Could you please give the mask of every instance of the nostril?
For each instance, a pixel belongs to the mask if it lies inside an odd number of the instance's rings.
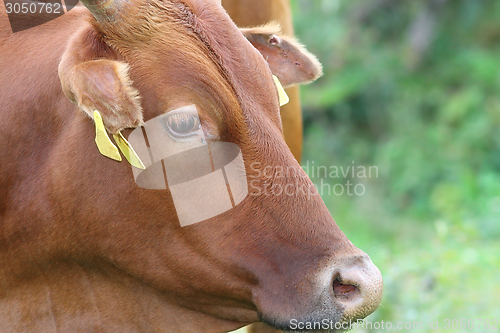
[[[354,256],[345,258],[343,265],[334,272],[332,284],[333,292],[332,296],[337,303],[344,309],[343,320],[347,320],[363,318],[373,312],[379,306],[382,296],[383,285],[382,278],[379,270],[371,261],[368,256]]]
[[[351,284],[345,284],[340,281],[341,280],[337,278],[333,283],[333,288],[335,297],[341,300],[353,300],[357,299],[360,295],[360,291],[359,291],[358,287],[355,286]]]

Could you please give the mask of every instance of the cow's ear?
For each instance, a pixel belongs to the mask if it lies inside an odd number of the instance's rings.
[[[129,65],[116,59],[117,57],[114,51],[104,44],[96,31],[90,27],[76,34],[69,44],[59,65],[59,75],[64,93],[67,97],[89,116],[93,118],[95,109],[99,111],[106,127],[110,133],[116,134],[125,128],[134,128],[143,124],[143,115],[138,91],[132,86],[132,82],[129,77]]]
[[[280,28],[278,24],[273,23],[264,26],[252,28],[246,28],[240,29],[244,35],[257,50],[261,53],[268,63],[272,73],[278,77],[284,87],[307,83],[311,82],[319,78],[322,74],[322,66],[315,56],[305,49],[295,38],[280,34]]]

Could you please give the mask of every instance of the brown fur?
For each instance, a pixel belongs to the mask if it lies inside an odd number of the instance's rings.
[[[94,129],[91,119],[67,98],[85,93],[79,80],[71,83],[72,60],[84,59],[77,65],[98,60],[97,69],[118,62],[129,65],[128,75],[111,65],[127,101],[138,102],[130,87],[138,91],[144,122],[186,102],[199,105],[201,122],[213,131],[214,138],[239,144],[248,172],[259,181],[282,186],[292,184],[313,186],[303,171],[281,177],[255,174],[250,165],[300,168],[282,138],[277,94],[270,71],[261,56],[244,37],[219,5],[205,0],[177,1],[154,0],[139,6],[132,0],[123,12],[109,11],[95,20],[85,8],[76,8],[59,18],[34,28],[11,35],[3,25],[0,32],[5,37],[0,43],[0,127],[0,263],[0,321],[4,332],[223,332],[263,319],[282,328],[290,317],[342,320],[366,315],[374,310],[380,299],[368,292],[358,313],[354,314],[325,287],[346,268],[371,267],[366,255],[351,244],[335,223],[318,195],[269,196],[253,193],[234,209],[198,224],[180,228],[169,190],[159,191],[141,189],[135,185],[130,165],[111,160],[99,154],[94,142]],[[375,277],[366,286],[380,291],[380,279]],[[101,82],[99,70],[94,79],[105,85],[98,92],[106,91],[106,80]],[[123,109],[110,108],[124,120]],[[75,47],[85,40],[88,48]]]
[[[222,0],[222,4],[236,24],[241,27],[253,27],[267,24],[270,22],[278,22],[284,34],[289,36],[293,36],[293,27],[289,0]],[[281,115],[283,126],[283,131],[286,142],[296,159],[300,163],[302,155],[303,129],[302,115],[300,103],[300,95],[298,87],[289,87],[286,91],[290,99],[289,103],[281,107]]]
[[[281,29],[277,23],[273,22],[272,23],[257,27],[240,29],[243,34],[264,57],[268,63],[272,72],[280,79],[281,83],[285,88],[300,84],[305,84],[317,80],[322,74],[322,66],[314,55],[312,54],[301,44],[293,37],[281,34]]]
[[[103,43],[99,43],[98,37],[92,27],[88,27],[75,34],[61,60],[58,71],[64,93],[71,101],[81,108],[92,119],[94,110],[98,110],[103,117],[105,126],[111,133],[115,134],[126,128],[134,128],[143,124],[143,112],[138,91],[132,86],[132,82],[129,76],[129,64],[115,60],[118,55],[108,46]]]

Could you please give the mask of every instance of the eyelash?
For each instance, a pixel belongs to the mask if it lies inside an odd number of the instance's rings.
[[[200,121],[197,115],[190,113],[175,113],[167,115],[165,122],[165,126],[168,132],[175,138],[184,138],[192,136],[197,131],[200,129],[201,125]]]

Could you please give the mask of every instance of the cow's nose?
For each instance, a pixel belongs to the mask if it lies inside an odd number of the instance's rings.
[[[347,261],[350,263],[344,264],[344,268],[338,270],[333,279],[333,288],[334,296],[337,302],[343,305],[344,311],[342,321],[357,320],[355,319],[363,318],[373,312],[378,306],[381,300],[383,291],[383,283],[381,274],[378,268],[374,265],[369,257],[366,255],[352,259]]]

